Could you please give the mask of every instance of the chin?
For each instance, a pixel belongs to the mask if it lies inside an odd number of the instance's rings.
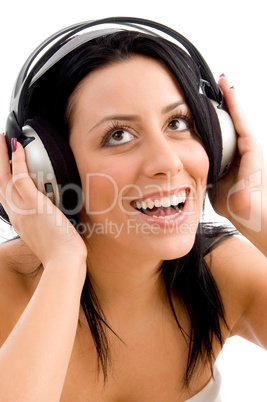
[[[151,249],[149,255],[154,254],[155,257],[158,256],[160,260],[171,260],[183,257],[190,252],[193,247],[195,240],[195,233],[190,235],[181,235],[171,239],[165,239],[160,242],[160,244],[154,244],[153,249]]]

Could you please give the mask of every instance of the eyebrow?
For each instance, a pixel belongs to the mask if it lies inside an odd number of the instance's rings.
[[[113,120],[114,121],[139,121],[141,120],[139,116],[137,115],[108,115],[102,119],[91,128],[89,132],[90,132],[103,123],[107,121]]]
[[[109,115],[107,116],[106,116],[97,123],[91,128],[89,132],[90,132],[103,123],[107,121],[112,121],[110,120],[117,121],[139,121],[141,120],[140,116],[136,115]],[[165,114],[169,112],[182,105],[186,105],[187,106],[186,102],[184,100],[180,100],[164,107],[161,111],[162,114]]]
[[[186,105],[184,106],[188,107],[185,101],[184,100],[180,100],[180,101],[175,102],[167,106],[162,109],[162,114],[165,114],[169,112],[182,105]]]

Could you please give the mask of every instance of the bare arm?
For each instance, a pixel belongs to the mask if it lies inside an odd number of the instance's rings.
[[[214,251],[212,262],[214,275],[219,285],[228,309],[228,316],[232,318],[232,334],[239,335],[267,349],[267,206],[267,179],[262,150],[253,134],[236,98],[234,89],[230,87],[225,77],[220,77],[219,84],[225,96],[227,105],[236,129],[238,149],[235,159],[227,175],[217,182],[215,198],[213,204],[215,211],[230,220],[235,227],[249,240],[233,238]]]
[[[1,401],[17,400],[30,402],[43,401],[59,402],[74,342],[78,320],[81,294],[86,272],[86,248],[82,239],[59,210],[51,203],[49,199],[37,191],[27,172],[23,150],[19,143],[17,150],[13,155],[13,173],[11,173],[4,137],[0,135],[0,200],[3,204],[16,230],[24,241],[43,264],[44,271],[37,287],[31,299],[16,325],[0,350],[0,379]],[[24,215],[24,211],[32,212]]]
[[[79,311],[81,290],[84,282],[84,261],[64,261],[52,261],[46,266],[38,286],[28,305],[8,338],[0,350],[0,378],[1,400],[6,401],[14,400],[27,401],[59,401],[63,386],[76,332]]]
[[[254,245],[244,238],[238,237],[234,237],[228,239],[212,251],[210,260],[208,262],[220,291],[225,308],[227,320],[231,336],[237,335],[267,350],[267,259]]]
[[[228,218],[239,231],[247,238],[267,257],[267,245],[266,241],[267,235],[267,178],[263,154],[261,147],[253,134],[249,124],[243,113],[241,108],[236,98],[235,91],[229,85],[225,77],[222,77],[219,82],[225,96],[228,108],[234,123],[236,129],[238,149],[235,159],[228,174],[222,179],[218,181],[216,188],[216,196],[213,205],[217,213]]]

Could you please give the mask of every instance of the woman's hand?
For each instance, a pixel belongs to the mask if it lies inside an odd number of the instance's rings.
[[[86,247],[82,239],[73,226],[60,210],[44,195],[38,191],[29,175],[25,159],[25,154],[23,148],[20,143],[13,142],[14,147],[14,151],[12,155],[12,172],[10,166],[6,143],[4,135],[0,135],[0,201],[5,209],[15,230],[36,256],[37,256],[45,267],[50,260],[62,260],[66,259],[85,261],[87,254]]]
[[[255,137],[253,136],[252,131],[237,101],[234,88],[229,86],[228,82],[224,75],[219,78],[219,85],[223,91],[227,106],[235,127],[237,135],[237,153],[228,173],[221,179],[217,183],[213,205],[215,211],[228,219],[242,232],[253,231],[257,233],[261,231],[263,221],[267,216],[267,211],[265,207],[267,204],[267,182],[262,151]]]

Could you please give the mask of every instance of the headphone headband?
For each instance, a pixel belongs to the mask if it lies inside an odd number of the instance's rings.
[[[82,44],[95,38],[114,32],[124,30],[132,30],[164,38],[175,43],[178,46],[183,48],[195,61],[198,66],[201,73],[202,82],[208,82],[208,87],[209,97],[220,103],[222,99],[221,93],[206,62],[200,53],[190,41],[174,30],[162,24],[150,20],[131,17],[111,17],[98,20],[89,21],[72,25],[57,32],[40,44],[28,58],[24,64],[19,74],[15,84],[11,100],[10,110],[14,112],[17,117],[19,125],[21,125],[20,104],[27,89],[41,77],[48,70],[61,59]],[[47,59],[48,54],[53,55]]]

